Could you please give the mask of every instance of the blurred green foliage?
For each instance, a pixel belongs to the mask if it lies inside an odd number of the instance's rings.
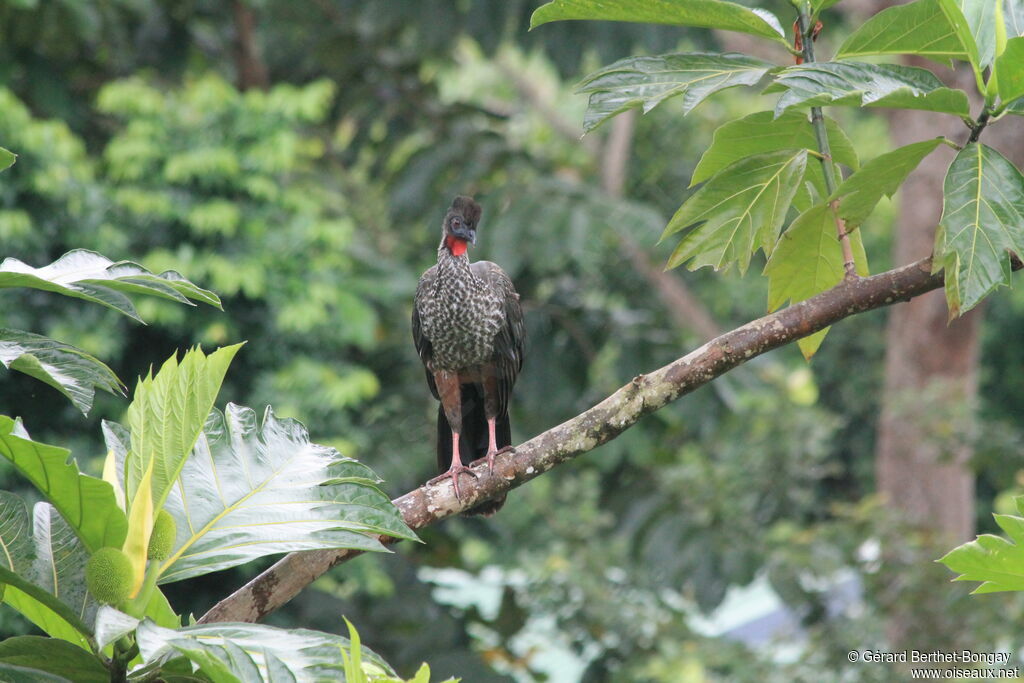
[[[601,188],[608,130],[578,140],[558,126],[580,127],[585,100],[570,93],[578,74],[631,53],[701,48],[708,37],[665,27],[571,22],[524,32],[534,2],[252,2],[256,40],[271,80],[268,90],[237,88],[235,3],[137,1],[0,3],[0,144],[21,156],[0,178],[0,239],[4,253],[38,266],[74,246],[138,261],[152,270],[171,268],[222,296],[225,313],[144,302],[145,328],[105,312],[34,294],[1,312],[5,323],[67,340],[105,359],[126,382],[179,347],[246,341],[221,395],[303,420],[314,439],[368,462],[396,496],[433,474],[433,410],[407,328],[414,282],[434,260],[443,209],[455,193],[474,193],[486,207],[474,259],[495,259],[510,273],[523,297],[529,336],[526,363],[513,400],[512,423],[517,442],[576,414],[635,376],[674,359],[704,340],[676,323],[646,277],[625,258],[624,237],[661,264],[669,252],[655,240],[682,199],[699,155],[721,120],[758,110],[754,96],[725,94],[683,118],[670,103],[637,120],[622,200]],[[881,387],[883,313],[838,325],[810,366],[791,348],[753,362],[650,417],[606,446],[513,492],[503,512],[489,521],[457,519],[423,531],[426,546],[400,547],[392,558],[364,557],[333,571],[269,621],[342,633],[342,613],[359,626],[364,641],[408,677],[424,659],[438,676],[458,675],[469,681],[516,680],[869,680],[881,670],[845,662],[848,650],[886,646],[885,613],[897,603],[921,606],[922,647],[949,641],[959,647],[1019,649],[1020,635],[1004,628],[1022,608],[1018,601],[967,600],[933,561],[944,549],[902,527],[871,498],[874,421]],[[1011,421],[1024,404],[1024,388],[1004,373],[1019,352],[1003,342],[1020,328],[1020,296],[991,301],[981,414],[995,425],[961,437],[978,440],[981,510],[1024,469],[1019,429]],[[50,389],[11,373],[0,386],[0,404],[18,411],[37,439],[70,445],[83,465],[100,454],[98,419],[121,417],[125,404],[104,396],[86,421]],[[765,586],[795,617],[798,632],[749,646],[700,621],[726,601],[726,617],[745,612],[728,598],[745,585]],[[756,278],[697,273],[682,276],[723,330],[765,312],[766,292]],[[199,614],[260,569],[257,564],[190,581],[169,595],[176,609]],[[884,215],[862,229],[875,270],[887,263],[889,242]],[[887,135],[880,123],[844,111],[842,123],[855,144]],[[852,602],[835,601],[850,579],[860,592]]]

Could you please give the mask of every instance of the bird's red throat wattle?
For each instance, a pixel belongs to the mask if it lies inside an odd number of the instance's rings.
[[[449,235],[446,239],[446,243],[449,250],[454,256],[461,256],[467,251],[468,245],[467,241]]]

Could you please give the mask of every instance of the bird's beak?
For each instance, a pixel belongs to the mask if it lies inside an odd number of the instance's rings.
[[[455,237],[475,245],[476,237],[476,233],[475,229],[467,228],[464,226],[459,226],[459,227],[451,230],[451,234]]]

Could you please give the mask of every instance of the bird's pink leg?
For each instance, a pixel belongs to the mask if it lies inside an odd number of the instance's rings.
[[[452,460],[450,468],[444,473],[429,480],[427,483],[432,484],[448,478],[452,480],[454,490],[457,500],[461,500],[458,483],[458,475],[463,472],[470,475],[475,478],[477,477],[476,473],[461,463],[461,459],[459,453],[459,433],[452,430]]]
[[[488,467],[488,472],[493,473],[494,460],[497,455],[509,452],[514,452],[515,450],[511,445],[498,449],[496,445],[496,418],[487,418],[489,437],[489,443],[488,450],[486,454],[486,460]]]

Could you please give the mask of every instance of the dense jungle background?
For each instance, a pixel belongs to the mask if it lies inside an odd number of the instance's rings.
[[[3,295],[2,323],[62,339],[105,359],[128,384],[178,349],[245,341],[221,395],[303,421],[314,439],[370,464],[394,498],[434,475],[434,410],[408,330],[415,280],[435,259],[441,219],[454,194],[474,194],[485,209],[474,257],[500,262],[521,292],[528,331],[527,358],[513,399],[512,424],[517,443],[576,414],[632,378],[765,311],[766,287],[756,274],[662,271],[671,247],[656,240],[687,193],[690,175],[720,121],[769,107],[750,91],[725,91],[684,118],[674,101],[644,116],[624,116],[581,138],[585,97],[572,91],[582,76],[625,55],[730,47],[718,33],[634,24],[565,21],[527,32],[532,0],[314,1],[256,0],[0,0],[0,142],[20,158],[0,179],[0,254],[42,266],[76,246],[138,262],[154,272],[172,268],[223,297],[225,312],[140,300],[145,327],[104,309],[40,292]],[[974,597],[934,560],[977,531],[994,529],[990,515],[1024,490],[1024,373],[1024,289],[1000,292],[964,320],[932,331],[958,335],[958,350],[913,340],[889,319],[909,315],[907,306],[869,313],[838,325],[809,364],[794,345],[750,363],[647,419],[610,444],[511,493],[504,509],[492,519],[454,519],[422,531],[423,544],[400,543],[394,556],[365,556],[331,572],[269,622],[344,633],[343,614],[359,628],[363,641],[408,676],[425,660],[436,673],[470,681],[885,680],[890,669],[846,661],[849,649],[1021,649],[1024,604],[1016,594]],[[70,447],[84,469],[98,472],[103,457],[100,419],[121,419],[125,401],[102,394],[86,418],[48,387],[18,373],[3,373],[0,406],[22,417],[36,439]],[[917,425],[910,438],[972,494],[946,497],[938,483],[931,503],[961,517],[950,524],[892,493],[903,476],[915,476],[909,445],[886,433],[887,425]],[[171,586],[167,594],[178,612],[198,615],[270,563],[264,562]],[[862,230],[873,271],[903,262],[899,196]],[[880,154],[907,124],[853,108],[834,112],[856,144],[868,140]],[[881,2],[849,1],[832,12],[824,40],[836,41]],[[942,197],[919,187],[908,212],[938,216]],[[0,615],[3,636],[32,632],[28,623],[6,608]],[[0,463],[0,486],[33,495]],[[788,3],[761,3],[788,18]]]

